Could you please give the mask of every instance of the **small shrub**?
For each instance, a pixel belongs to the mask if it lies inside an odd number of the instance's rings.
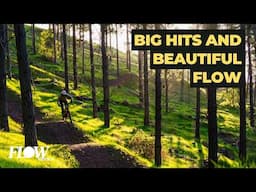
[[[75,168],[79,167],[79,163],[76,159],[71,153],[70,148],[69,150],[68,146],[64,145],[55,145],[51,147],[49,152],[53,155],[57,157],[59,157],[65,159],[66,163],[67,166],[70,167]]]
[[[135,151],[136,152],[140,155],[148,159],[153,159],[154,157],[154,142],[153,138],[147,135],[144,131],[139,129],[131,139],[128,143],[128,147]]]

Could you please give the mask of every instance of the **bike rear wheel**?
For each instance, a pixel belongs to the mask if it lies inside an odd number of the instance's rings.
[[[68,112],[68,116],[71,124],[73,124],[71,115],[69,111]]]

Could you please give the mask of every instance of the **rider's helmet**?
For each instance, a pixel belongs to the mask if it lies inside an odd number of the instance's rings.
[[[61,95],[65,96],[68,95],[65,89],[64,88],[61,92]]]

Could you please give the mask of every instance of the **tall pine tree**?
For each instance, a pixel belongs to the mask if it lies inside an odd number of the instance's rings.
[[[90,54],[91,70],[91,82],[92,94],[93,110],[93,118],[96,118],[97,116],[97,111],[96,94],[95,78],[95,74],[94,59],[94,52],[93,48],[92,31],[92,26],[93,25],[89,24],[89,38],[90,50]]]
[[[8,118],[7,98],[6,77],[6,72],[5,55],[6,45],[7,39],[5,31],[7,26],[6,24],[0,24],[0,130],[9,131]]]
[[[102,58],[102,62],[103,80],[103,85],[104,103],[104,126],[106,127],[110,127],[110,122],[109,105],[109,88],[108,71],[108,61],[106,53],[105,35],[106,31],[106,26],[105,24],[101,24],[101,46]]]
[[[156,69],[155,72],[155,162],[156,166],[161,166],[161,160],[162,162],[161,153],[161,123],[162,119],[161,102],[161,94],[162,90],[161,79],[161,69]],[[156,23],[155,27],[156,29],[160,29],[160,25]]]
[[[24,24],[16,24],[14,25],[16,40],[17,56],[19,71],[19,78],[20,80],[21,94],[22,112],[24,128],[25,142],[25,146],[37,146],[37,134],[35,124],[35,115],[32,96],[31,85],[31,73],[28,61],[27,51],[26,44],[26,37],[25,33]]]

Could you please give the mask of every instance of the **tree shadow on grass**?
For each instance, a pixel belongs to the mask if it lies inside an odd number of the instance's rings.
[[[105,134],[105,133],[110,131],[118,127],[116,126],[109,127],[109,128],[104,125],[100,125],[102,126],[98,126],[100,127],[92,133],[95,135],[100,135]]]
[[[203,152],[202,144],[201,144],[200,140],[196,139],[195,142],[194,142],[198,149],[199,159],[199,167],[204,167],[205,158]]]
[[[23,122],[22,113],[22,109],[20,96],[18,95],[13,91],[9,89],[7,89],[7,93],[8,107],[8,113],[11,118],[18,123],[22,123]],[[39,108],[35,107],[34,106],[35,112],[35,120],[38,121],[42,121],[42,120],[45,115],[45,114],[41,112]]]
[[[180,158],[182,158],[180,153],[181,149],[181,146],[180,137],[178,137],[178,140],[176,149],[174,150],[176,158],[175,157],[176,163],[176,167],[180,167],[178,166],[182,163],[181,162]]]

